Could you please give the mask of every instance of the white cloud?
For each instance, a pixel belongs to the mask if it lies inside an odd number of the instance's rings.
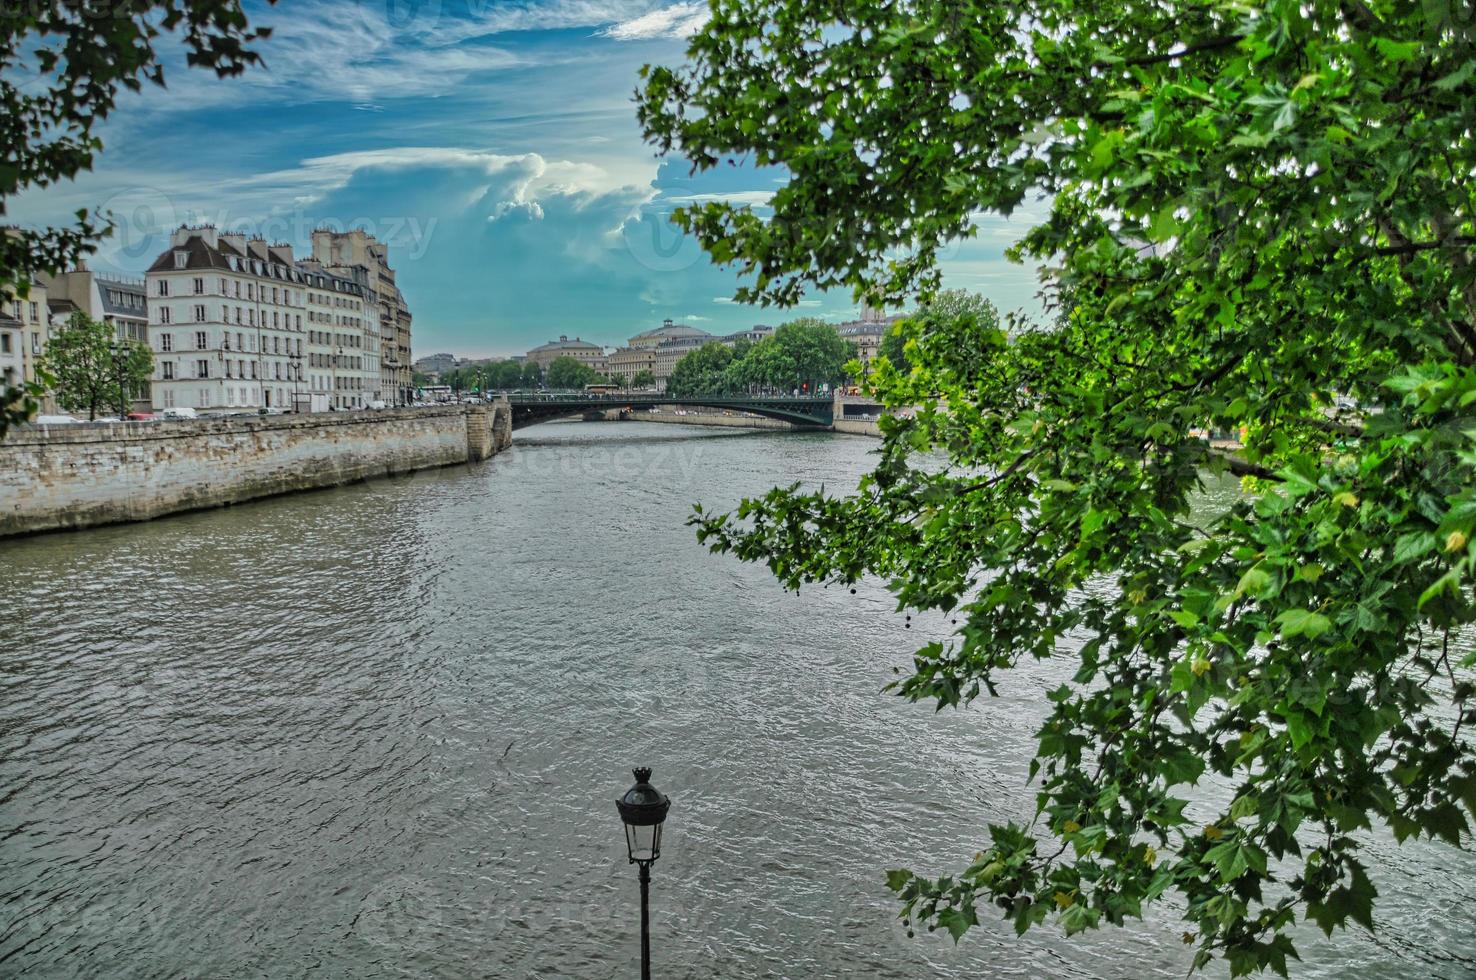
[[[640,16],[616,23],[599,32],[603,36],[622,41],[687,37],[699,31],[711,15],[706,3],[682,2],[671,6],[653,10]]]

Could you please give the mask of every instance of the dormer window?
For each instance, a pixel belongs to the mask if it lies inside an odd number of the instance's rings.
[[[182,269],[186,268],[188,259],[188,253],[183,250],[175,250],[173,254],[176,269]]]

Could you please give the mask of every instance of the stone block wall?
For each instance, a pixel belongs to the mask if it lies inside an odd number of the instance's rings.
[[[421,469],[482,460],[507,447],[511,440],[511,413],[505,402],[492,405],[120,424],[29,427],[12,430],[0,445],[0,536],[147,519],[180,511],[225,505],[265,496],[330,486]]]

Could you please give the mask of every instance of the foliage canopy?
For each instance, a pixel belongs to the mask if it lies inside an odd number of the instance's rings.
[[[885,419],[880,463],[849,498],[786,489],[695,522],[712,548],[768,564],[785,585],[881,577],[905,609],[950,610],[957,632],[918,650],[900,695],[955,706],[990,691],[1020,658],[1070,657],[1072,679],[1053,692],[1032,768],[1040,808],[1032,825],[994,825],[976,863],[942,879],[892,872],[907,917],[962,935],[991,904],[1023,930],[1051,918],[1069,933],[1135,916],[1170,891],[1185,907],[1198,967],[1222,955],[1233,973],[1286,969],[1298,916],[1326,929],[1373,922],[1376,891],[1359,851],[1370,827],[1461,842],[1476,806],[1471,657],[1462,633],[1476,618],[1476,425],[1476,228],[1469,179],[1476,167],[1476,66],[1470,5],[1441,0],[1274,0],[1252,4],[834,3],[827,0],[716,0],[682,67],[647,67],[639,111],[650,140],[706,169],[739,157],[789,171],[766,216],[715,201],[677,214],[713,257],[747,274],[739,299],[791,304],[808,288],[846,286],[878,305],[934,291],[940,245],[970,233],[976,213],[1048,208],[1015,251],[1046,266],[1049,324],[1012,317],[1009,330],[969,312],[904,322],[905,368],[883,357],[871,382],[888,406],[918,406],[914,416]],[[1220,514],[1189,516],[1208,473],[1247,477],[1245,496]],[[1244,430],[1243,447],[1227,453],[1192,430]],[[1223,807],[1192,787],[1207,778],[1229,790]],[[949,467],[918,467],[916,452],[945,453]]]
[[[164,86],[164,68],[154,44],[166,33],[179,32],[189,65],[211,68],[220,76],[236,75],[261,59],[248,45],[271,34],[267,28],[252,30],[238,0],[143,0],[139,2],[98,3],[93,0],[49,0],[6,4],[0,12],[0,145],[7,148],[0,170],[0,215],[5,214],[8,200],[27,188],[48,186],[90,169],[102,143],[93,131],[112,112],[120,87],[139,92],[145,81]],[[61,271],[94,249],[94,242],[112,228],[109,217],[82,209],[73,228],[17,229],[0,237],[0,294],[26,296],[37,273]],[[25,420],[33,409],[36,392],[15,388],[0,390],[0,436],[11,423]]]
[[[78,311],[73,313],[66,326],[51,336],[42,361],[42,370],[51,379],[58,404],[70,411],[86,411],[89,419],[95,419],[102,408],[115,409],[119,418],[125,417],[134,391],[146,388],[152,376],[153,356],[148,346],[135,341],[118,341],[113,326]]]
[[[782,325],[772,334],[756,342],[740,339],[730,348],[717,341],[709,342],[681,359],[668,382],[668,392],[679,397],[762,392],[787,393],[796,390],[818,391],[821,385],[835,384],[847,378],[847,364],[855,354],[854,347],[823,321],[812,318],[800,318]]]
[[[561,356],[550,363],[547,373],[547,384],[550,389],[582,389],[587,385],[605,380],[601,374],[589,366],[570,356]]]

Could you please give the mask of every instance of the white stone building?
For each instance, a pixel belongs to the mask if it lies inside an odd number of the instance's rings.
[[[175,230],[170,247],[157,258],[146,274],[149,311],[149,339],[156,359],[152,401],[155,408],[188,407],[202,413],[217,414],[264,409],[307,411],[311,401],[305,373],[307,292],[303,274],[295,265],[291,248],[205,226]]]
[[[307,289],[308,351],[306,368],[312,411],[335,411],[363,409],[382,399],[380,352],[381,340],[377,307],[360,281],[330,271],[314,258],[298,262]]]

